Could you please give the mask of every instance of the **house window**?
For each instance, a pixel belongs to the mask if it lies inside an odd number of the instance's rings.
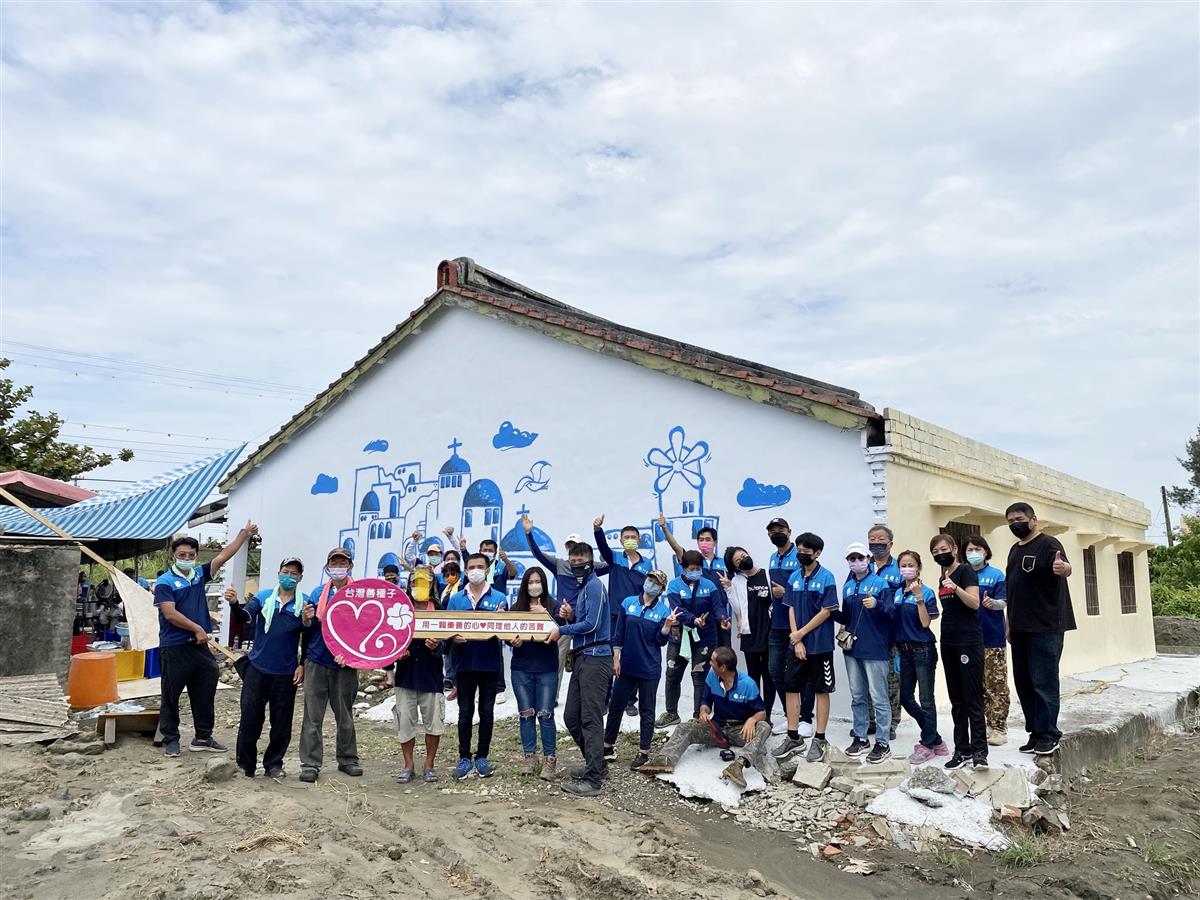
[[[972,536],[981,536],[981,531],[980,526],[971,524],[951,521],[947,523],[941,530],[943,533],[951,535],[954,539],[959,549],[960,557],[963,553],[967,542]]]
[[[1132,552],[1122,552],[1117,556],[1120,600],[1122,614],[1131,614],[1137,612],[1137,606],[1134,576],[1134,558]]]
[[[1098,616],[1100,612],[1096,566],[1096,557],[1094,545],[1083,549],[1083,557],[1084,579],[1087,615]]]
[[[463,528],[469,528],[473,527],[473,511],[470,507],[463,510]]]
[[[499,510],[496,508],[485,508],[485,526],[490,526],[499,522]]]

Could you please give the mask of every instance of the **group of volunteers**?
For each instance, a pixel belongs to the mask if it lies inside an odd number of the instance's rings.
[[[620,551],[610,547],[602,514],[593,521],[595,548],[577,534],[567,536],[564,558],[538,547],[528,515],[521,519],[530,552],[540,564],[525,569],[511,604],[507,582],[519,571],[493,540],[471,551],[446,528],[447,546],[416,534],[402,564],[384,567],[383,578],[405,587],[416,609],[535,613],[554,620],[548,638],[415,640],[388,670],[403,761],[400,784],[417,779],[416,740],[425,736],[419,777],[434,783],[447,699],[458,699],[458,761],[451,778],[494,775],[490,755],[496,700],[510,685],[517,703],[525,771],[549,781],[558,778],[556,709],[564,676],[570,673],[563,719],[584,760],[563,780],[563,790],[582,797],[601,793],[624,716],[639,717],[639,749],[629,768],[649,774],[670,772],[694,743],[721,748],[726,779],[743,788],[748,765],[773,782],[783,761],[801,756],[811,763],[826,760],[835,648],[842,651],[851,699],[852,727],[846,754],[870,766],[890,758],[901,709],[916,722],[921,736],[907,757],[914,765],[943,757],[945,768],[988,766],[988,745],[1004,745],[1009,707],[1007,645],[1028,739],[1019,750],[1044,756],[1058,749],[1059,664],[1065,631],[1075,628],[1067,582],[1072,569],[1058,540],[1041,532],[1032,506],[1018,501],[1005,511],[1014,542],[1003,570],[993,565],[989,541],[974,534],[961,547],[952,535],[939,532],[928,542],[929,563],[917,549],[896,551],[892,529],[878,523],[845,549],[840,591],[821,536],[807,531],[794,536],[788,521],[775,517],[765,527],[772,551],[763,566],[741,545],[718,550],[715,528],[698,528],[695,548],[682,547],[661,515],[656,523],[675,554],[670,575],[640,554],[641,531],[630,524],[619,531]],[[359,673],[330,651],[321,630],[330,598],[352,581],[353,552],[338,546],[328,552],[318,586],[303,593],[304,564],[294,556],[281,561],[276,584],[241,602],[232,586],[225,595],[238,619],[254,628],[249,654],[237,663],[243,682],[236,759],[247,777],[258,773],[258,742],[269,712],[269,739],[260,763],[268,776],[282,777],[298,685],[304,686],[299,779],[315,783],[324,764],[322,727],[327,707],[334,712],[338,771],[361,776],[353,719]],[[196,727],[190,750],[225,751],[212,735],[217,665],[205,645],[212,627],[203,586],[258,528],[249,523],[209,564],[195,565],[197,541],[181,536],[171,544],[171,566],[153,586],[160,617],[162,696],[160,730],[167,756],[179,755],[179,696],[186,686]],[[953,744],[942,740],[934,697],[939,658],[951,705]],[[685,671],[694,685],[691,717],[682,722],[678,708]],[[653,748],[655,730],[676,728],[659,751]],[[656,717],[665,656],[665,710]],[[930,623],[940,617],[940,649]]]

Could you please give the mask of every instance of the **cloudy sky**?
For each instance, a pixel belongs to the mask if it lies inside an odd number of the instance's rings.
[[[36,385],[38,407],[63,413],[68,433],[136,447],[141,460],[96,474],[135,479],[231,439],[260,440],[432,292],[436,262],[463,254],[557,298],[619,321],[855,388],[878,407],[892,406],[1155,504],[1158,484],[1183,481],[1175,460],[1200,417],[1198,14],[1194,3],[918,4],[179,4],[6,2],[2,9],[3,348],[16,379]]]

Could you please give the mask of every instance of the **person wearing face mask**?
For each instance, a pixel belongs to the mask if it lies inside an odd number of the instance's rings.
[[[825,543],[820,536],[806,531],[796,539],[798,567],[790,577],[787,600],[790,632],[788,636],[790,647],[785,674],[787,725],[786,737],[775,750],[775,759],[786,759],[804,750],[805,744],[798,727],[801,710],[801,695],[807,687],[815,694],[814,709],[815,715],[814,734],[805,759],[809,762],[824,762],[828,751],[828,742],[825,735],[830,709],[830,695],[835,689],[833,658],[834,634],[832,614],[839,606],[835,576],[817,562]]]
[[[508,579],[516,576],[518,571],[514,563],[508,559],[507,554],[501,550],[495,540],[485,539],[480,541],[478,552],[484,555],[489,561],[486,582],[490,587],[507,596],[508,592]],[[459,537],[458,544],[462,553],[468,552],[465,537]],[[447,527],[444,531],[449,541],[454,542],[454,527]]]
[[[172,566],[155,581],[153,594],[159,617],[159,657],[161,673],[161,688],[159,728],[166,757],[180,756],[179,701],[184,688],[188,691],[195,732],[189,751],[226,752],[227,748],[212,737],[215,724],[215,694],[220,671],[207,646],[212,625],[205,588],[220,569],[259,530],[252,522],[248,523],[209,563],[197,564],[198,540],[188,536],[173,538],[169,551]]]
[[[351,582],[352,556],[348,548],[336,547],[328,552],[325,571],[326,579],[309,594],[308,601],[316,607],[316,620],[305,634],[304,705],[299,751],[301,767],[299,778],[304,783],[316,783],[324,760],[324,749],[322,731],[326,709],[332,708],[336,727],[335,745],[338,770],[351,777],[361,776],[363,771],[359,763],[353,709],[358,689],[358,671],[347,666],[343,658],[332,653],[326,643],[323,630],[326,610],[333,596]]]
[[[696,550],[684,552],[682,576],[672,580],[667,587],[667,598],[680,623],[672,632],[667,654],[666,710],[656,723],[659,728],[679,723],[678,707],[684,673],[690,669],[693,686],[693,718],[697,715],[712,651],[717,645],[717,624],[720,619],[729,617],[728,601],[722,588],[707,576],[702,555]]]
[[[1007,720],[1010,708],[1006,652],[1006,629],[1005,625],[1006,589],[1004,573],[989,563],[992,553],[986,539],[980,536],[972,536],[965,545],[964,552],[967,563],[976,573],[979,583],[981,602],[979,614],[984,650],[984,710],[988,745],[1003,746],[1007,740]]]
[[[853,760],[866,755],[865,762],[869,765],[879,764],[891,757],[889,735],[891,710],[887,695],[887,671],[890,667],[890,645],[894,607],[892,587],[882,578],[871,572],[867,545],[856,542],[847,546],[846,559],[850,572],[843,586],[842,608],[833,611],[832,618],[846,629],[837,639],[842,646],[852,700],[852,717],[851,743],[844,752]],[[867,739],[868,706],[874,706],[878,731],[874,748]]]
[[[942,664],[946,679],[954,728],[954,752],[944,767],[955,769],[970,763],[976,768],[985,768],[989,765],[983,709],[983,645],[978,613],[980,602],[977,574],[970,566],[959,562],[957,542],[950,534],[940,533],[930,540],[930,550],[934,562],[942,569],[938,594],[942,609]]]
[[[622,551],[620,555],[615,555],[603,531],[604,513],[593,521],[594,536],[601,556],[609,568],[608,595],[615,601],[609,605],[612,609],[612,634],[616,634],[617,622],[622,608],[620,603],[614,602],[619,598],[636,597],[641,593],[643,580],[653,568],[651,562],[643,557],[638,550],[641,538],[640,530],[634,525],[623,526],[620,533]],[[629,716],[639,715],[635,701],[638,695],[636,690],[628,696],[625,714]]]
[[[894,539],[892,529],[886,525],[876,524],[870,528],[867,534],[867,542],[871,556],[870,572],[882,578],[892,590],[894,595],[898,595],[903,587],[903,580],[896,561],[891,555]],[[891,726],[889,739],[894,741],[901,714],[899,664],[899,655],[894,640],[890,640],[887,676],[887,688],[891,713]],[[876,725],[874,706],[869,706],[868,735],[875,733]]]
[[[646,576],[638,593],[625,598],[618,606],[617,624],[613,639],[613,670],[616,677],[610,700],[604,738],[605,760],[615,760],[615,747],[623,709],[635,693],[640,697],[640,736],[639,751],[630,768],[635,769],[646,762],[651,751],[655,725],[656,697],[662,669],[662,648],[667,645],[671,628],[678,622],[664,594],[668,583],[666,573],[653,569]]]
[[[897,595],[894,632],[901,663],[901,701],[904,708],[920,727],[920,741],[907,758],[912,765],[920,765],[935,757],[949,757],[950,751],[938,733],[935,688],[937,661],[936,639],[930,627],[931,621],[939,616],[935,592],[921,582],[921,557],[916,551],[906,550],[899,555],[897,562],[905,584]],[[915,697],[919,686],[920,702]]]
[[[594,554],[590,545],[581,541],[573,544],[569,556],[572,574],[577,586],[577,597],[574,607],[562,603],[559,614],[570,623],[551,630],[551,640],[569,636],[572,644],[573,665],[564,714],[565,723],[573,739],[583,754],[586,765],[571,772],[572,780],[563,786],[563,790],[577,796],[598,796],[607,774],[603,743],[605,705],[612,677],[611,617],[607,592],[594,570]]]
[[[1059,668],[1065,632],[1076,628],[1068,581],[1073,570],[1061,543],[1055,538],[1040,531],[1033,507],[1022,501],[1008,506],[1006,516],[1010,530],[1018,540],[1010,549],[1006,570],[1009,639],[1012,650],[1013,677],[1029,738],[1019,751],[1049,756],[1058,750],[1061,733],[1057,724],[1060,700]]]
[[[733,573],[728,592],[739,638],[739,648],[746,661],[747,675],[757,686],[763,699],[767,723],[772,724],[772,716],[776,695],[775,686],[769,670],[769,638],[771,630],[772,600],[771,583],[768,571],[757,566],[746,550],[740,547],[727,547],[726,552],[726,570]]]
[[[459,634],[453,637],[453,668],[458,700],[458,739],[460,760],[451,776],[456,780],[462,780],[474,772],[483,778],[491,777],[495,771],[488,758],[494,725],[494,710],[503,663],[500,641],[497,637],[469,641]],[[469,554],[466,563],[466,585],[449,599],[447,610],[503,612],[508,608],[507,598],[487,585],[486,578],[489,562],[481,553]],[[478,743],[473,757],[471,750],[473,722],[477,709],[479,720]]]
[[[556,642],[526,639],[519,636],[511,639],[512,653],[511,680],[519,712],[519,730],[524,756],[524,772],[531,775],[537,764],[538,737],[540,733],[543,756],[539,776],[542,780],[552,781],[556,778],[557,736],[554,712],[557,702],[557,672],[558,652]],[[558,612],[550,608],[549,587],[544,569],[534,566],[525,571],[512,612],[529,612],[546,615],[559,624]]]
[[[778,697],[782,699],[786,694],[784,682],[788,660],[792,653],[789,640],[790,629],[788,608],[786,602],[787,592],[791,578],[798,568],[797,549],[791,538],[791,528],[785,519],[777,517],[769,522],[766,529],[770,541],[775,549],[769,557],[768,571],[772,586],[772,606],[771,631],[768,640],[768,657],[769,671]],[[807,685],[801,694],[798,731],[800,738],[812,737],[815,700],[815,694],[811,685]],[[784,718],[775,724],[775,734],[785,730]]]
[[[717,530],[711,526],[703,526],[696,531],[697,549],[703,559],[703,576],[725,590],[729,574],[723,557],[717,555]],[[683,572],[683,555],[685,551],[668,528],[666,516],[660,513],[658,520],[659,527],[675,556],[675,572],[677,577],[681,577]],[[732,647],[732,621],[730,616],[718,617],[716,633],[717,646]]]
[[[269,740],[262,758],[262,766],[268,778],[284,777],[282,764],[291,739],[296,689],[303,679],[304,669],[297,659],[302,632],[311,626],[316,609],[296,590],[303,575],[303,563],[298,557],[289,557],[280,562],[276,587],[261,590],[245,603],[239,602],[237,591],[230,587],[225,594],[232,616],[253,627],[253,644],[244,664],[239,661],[238,671],[243,683],[240,698],[241,716],[236,744],[237,764],[247,777],[255,777],[258,765],[257,744],[262,732],[268,705],[270,709]]]

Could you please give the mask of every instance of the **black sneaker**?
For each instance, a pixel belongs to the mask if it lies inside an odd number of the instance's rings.
[[[658,717],[655,723],[655,728],[663,728],[679,724],[680,720],[679,715],[668,712],[665,712]]]
[[[639,714],[638,706],[632,703],[626,706],[624,713],[626,717],[637,717]]]
[[[1034,755],[1043,756],[1051,755],[1059,749],[1059,739],[1044,738],[1038,741],[1033,749]]]
[[[890,758],[892,754],[889,744],[877,741],[865,760],[866,764],[871,765],[879,764]]]
[[[606,762],[611,762],[617,760],[617,755],[615,746],[611,747],[605,747],[603,757]]]
[[[561,789],[565,792],[580,797],[595,797],[602,795],[602,788],[589,781],[583,780],[574,780],[563,785]]]
[[[301,782],[310,783],[315,783],[318,779],[318,771],[313,769],[302,769],[298,777]]]
[[[179,757],[181,752],[179,741],[175,740],[176,741],[168,741],[164,743],[164,756],[170,758]]]
[[[359,777],[363,775],[363,770],[361,766],[356,763],[338,764],[338,770],[347,775],[353,777]]]
[[[806,745],[804,739],[794,739],[785,736],[784,740],[777,746],[773,752],[775,759],[781,761],[786,760],[797,754],[804,752]]]
[[[945,764],[945,769],[950,770],[958,769],[964,767],[967,763],[967,759],[956,751]]]
[[[1037,741],[1031,736],[1027,742],[1018,748],[1019,752],[1027,754],[1033,754],[1037,745]]]
[[[247,768],[242,768],[241,770],[244,776],[248,778],[254,778],[256,775],[256,770],[251,769]]]
[[[861,756],[869,750],[871,746],[869,742],[854,735],[851,744],[846,748],[844,752],[847,757],[853,758],[857,758]]]
[[[645,753],[639,752],[632,761],[629,768],[635,771],[645,764],[649,761],[649,756]]]
[[[985,769],[989,768],[988,757],[986,753],[977,753],[973,755],[972,764],[975,769]]]
[[[194,738],[189,745],[189,751],[198,752],[213,752],[220,753],[227,752],[228,748],[221,744],[211,737],[204,739],[198,738]]]

